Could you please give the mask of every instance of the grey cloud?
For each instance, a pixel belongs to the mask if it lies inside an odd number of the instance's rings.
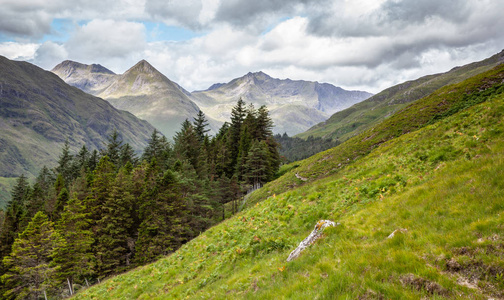
[[[174,23],[193,29],[199,29],[201,26],[198,21],[199,14],[202,8],[201,0],[185,0],[181,1],[177,0],[147,0],[145,4],[145,10],[147,14],[158,20],[168,23]]]
[[[420,1],[416,0],[403,0],[399,1],[393,0],[389,0],[382,4],[380,11],[385,19],[384,22],[398,21],[402,23],[419,23],[424,22],[428,19],[434,17],[438,17],[451,22],[460,23],[467,21],[470,14],[469,1],[449,0],[440,1],[438,0],[424,0]]]
[[[36,37],[40,37],[44,34],[50,31],[52,19],[49,14],[42,11],[33,11],[25,12],[7,7],[3,7],[0,11],[0,32],[8,36],[25,38]]]
[[[309,0],[252,0],[254,1],[246,0],[232,0],[222,2],[216,14],[216,20],[226,22],[241,27],[245,27],[252,23],[254,23],[268,16],[273,16],[276,18],[280,18],[283,16],[287,16],[294,12],[298,9],[305,8],[306,4],[309,3]],[[324,3],[320,2],[321,6]]]

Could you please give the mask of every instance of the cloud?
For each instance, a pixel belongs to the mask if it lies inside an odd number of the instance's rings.
[[[200,12],[202,11],[203,5],[201,0],[185,0],[181,1],[175,0],[146,0],[145,5],[145,12],[155,19],[155,20],[164,22],[169,25],[181,25],[193,29],[197,29],[201,28],[199,20]],[[205,17],[208,19],[211,15]]]
[[[75,0],[3,0],[0,15],[0,38],[14,41],[0,44],[0,54],[21,59],[27,58],[46,68],[61,57],[87,63],[99,63],[120,74],[141,59],[146,59],[167,76],[189,90],[204,89],[216,82],[226,82],[252,71],[262,70],[274,77],[309,80],[332,83],[350,89],[364,89],[375,93],[390,85],[425,75],[449,70],[454,66],[485,58],[501,50],[504,40],[501,30],[504,26],[504,2],[499,0],[436,1],[392,0],[322,0],[318,1],[298,0],[139,0]],[[152,23],[161,22],[195,31],[189,39],[176,41],[156,40],[146,27],[144,21]],[[50,42],[56,31],[67,31],[55,25],[54,18],[62,18],[71,30],[56,42]]]
[[[37,50],[34,55],[33,62],[39,66],[45,69],[51,69],[59,63],[68,58],[68,53],[63,45],[62,45],[49,41],[42,44]]]
[[[0,54],[12,60],[30,60],[34,58],[35,53],[40,46],[39,44],[33,43],[27,43],[9,42],[0,43]]]
[[[110,58],[124,58],[134,53],[143,51],[146,45],[146,34],[145,27],[142,23],[123,21],[105,20],[95,19],[77,29],[75,33],[65,45],[68,51],[74,59],[82,60],[87,62]]]
[[[2,8],[0,11],[0,33],[7,36],[19,38],[37,37],[41,37],[46,33],[50,32],[52,19],[51,14],[43,10],[32,10],[25,11],[23,7],[14,1],[9,1],[8,3],[2,4]]]

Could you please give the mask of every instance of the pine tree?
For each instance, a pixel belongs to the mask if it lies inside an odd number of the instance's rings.
[[[101,152],[102,156],[108,156],[110,162],[114,164],[114,165],[118,170],[120,163],[120,153],[122,144],[122,140],[117,130],[114,129],[114,130],[108,138],[107,137],[108,143],[106,144],[106,148]]]
[[[226,171],[228,177],[231,177],[234,173],[238,158],[239,152],[239,147],[241,136],[242,131],[242,127],[246,114],[245,106],[245,102],[240,98],[236,105],[232,108],[231,115],[231,123],[229,129],[229,137],[227,147],[229,149],[230,161]]]
[[[69,199],[69,193],[66,187],[63,187],[58,195],[57,199],[56,200],[56,206],[53,215],[54,220],[56,220],[60,215],[63,210]]]
[[[119,160],[119,167],[122,167],[129,163],[132,165],[136,165],[138,161],[138,160],[134,151],[132,147],[131,147],[128,143],[124,144],[120,147]]]
[[[145,160],[149,163],[154,159],[156,159],[160,165],[165,165],[170,155],[171,150],[168,142],[165,136],[159,137],[160,133],[155,129],[151,135],[150,139],[142,155],[141,160]]]
[[[181,130],[175,134],[174,141],[174,152],[177,159],[182,160],[188,160],[196,171],[199,167],[199,162],[198,160],[200,152],[200,143],[197,135],[191,123],[186,119],[182,124]]]
[[[60,282],[67,280],[72,285],[79,279],[81,283],[94,274],[95,257],[92,252],[92,245],[94,241],[93,234],[90,228],[90,224],[89,213],[86,213],[86,209],[81,200],[74,194],[65,207],[59,220],[56,225],[56,231],[63,238],[57,245],[54,251],[53,258],[55,263],[58,267],[55,274]]]
[[[103,213],[101,219],[97,221],[96,239],[97,271],[100,277],[114,273],[130,264],[130,259],[133,254],[134,246],[130,237],[129,232],[133,225],[132,208],[134,200],[131,190],[131,179],[125,168],[122,168],[117,175],[113,183],[110,187],[110,193],[103,205],[102,209]]]
[[[39,173],[33,186],[33,189],[30,197],[26,204],[27,214],[30,219],[39,211],[45,211],[47,214],[47,204],[49,200],[53,195],[54,191],[54,181],[55,183],[54,175],[45,165]]]
[[[67,139],[64,144],[62,151],[57,162],[58,166],[55,168],[56,174],[61,174],[62,177],[63,175],[64,182],[67,184],[71,182],[73,178],[74,172],[72,163],[73,157],[74,156],[70,154],[70,147],[68,139]]]
[[[206,134],[211,130],[207,128],[208,124],[208,122],[206,118],[204,113],[200,110],[199,110],[197,115],[194,121],[193,122],[194,129],[200,143],[203,142],[204,139],[206,135]]]
[[[11,252],[11,247],[18,233],[22,231],[30,219],[27,216],[26,202],[30,192],[30,187],[26,177],[22,174],[18,179],[11,193],[11,198],[6,207],[2,228],[2,232],[0,234],[0,258],[3,258]],[[5,272],[5,267],[0,268],[0,275]]]
[[[268,177],[267,171],[269,166],[269,160],[268,158],[269,154],[268,147],[265,141],[260,142],[256,140],[253,141],[249,152],[246,158],[245,168],[247,183],[253,186],[259,186],[266,182]]]
[[[256,123],[257,127],[256,135],[254,136],[257,140],[261,141],[273,137],[273,133],[272,130],[274,126],[273,122],[269,116],[268,108],[264,105],[258,109]]]
[[[2,281],[8,289],[4,296],[19,299],[37,299],[42,295],[44,291],[50,289],[51,283],[51,279],[54,275],[55,267],[50,266],[51,260],[55,248],[62,238],[54,231],[53,224],[43,212],[38,212],[33,218],[26,228],[14,242],[11,253],[3,259],[3,263],[9,268],[7,273],[2,276]]]

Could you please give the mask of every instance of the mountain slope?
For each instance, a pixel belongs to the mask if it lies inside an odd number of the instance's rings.
[[[63,144],[67,138],[74,151],[84,145],[91,149],[97,149],[102,147],[113,130],[117,130],[125,142],[129,143],[137,152],[143,150],[154,128],[149,123],[138,119],[130,113],[118,110],[102,99],[89,95],[78,89],[70,86],[53,74],[28,63],[12,61],[0,56],[0,184],[11,181],[7,178],[13,178],[24,174],[29,176],[36,175],[43,165],[52,166],[58,157]],[[7,188],[3,186],[4,191],[3,200],[8,193]]]
[[[180,128],[180,124],[186,119],[191,119],[197,115],[199,108],[189,97],[190,93],[185,90],[162,74],[146,61],[142,60],[121,75],[107,75],[103,77],[87,71],[91,66],[76,63],[70,64],[64,62],[55,67],[52,71],[62,78],[68,83],[101,98],[105,99],[118,109],[129,111],[139,118],[146,120],[167,137],[172,137]],[[81,71],[71,71],[76,66],[80,67]],[[107,79],[100,81],[98,77]]]
[[[226,84],[216,84],[205,91],[197,91],[192,93],[192,97],[205,113],[215,119],[223,122],[228,120],[231,109],[240,98],[257,106],[266,105],[272,113],[272,118],[275,124],[274,133],[281,133],[286,132],[291,135],[301,132],[337,111],[344,109],[371,96],[368,92],[356,91],[347,91],[329,84],[305,81],[283,80],[273,78],[262,72],[249,73]],[[300,122],[297,121],[297,117],[301,117]]]
[[[311,135],[319,137],[338,139],[343,141],[375,125],[403,108],[409,103],[426,96],[438,89],[444,86],[462,81],[470,77],[488,70],[504,62],[504,49],[503,51],[487,59],[450,70],[449,72],[425,76],[418,79],[400,84],[387,89],[373,96],[366,100],[356,104],[331,116],[328,120],[314,126],[305,132],[297,135],[297,137],[306,138]]]
[[[77,295],[77,299],[155,298],[160,299],[210,298],[215,299],[335,299],[397,299],[444,298],[483,299],[504,297],[504,267],[502,225],[504,221],[504,156],[504,66],[445,88],[428,97],[420,100],[387,120],[380,130],[369,130],[332,149],[299,163],[278,180],[255,192],[249,200],[254,205],[230,219],[210,229],[171,255],[152,264],[110,279]],[[319,219],[329,219],[342,223],[335,228],[327,230],[322,239],[309,247],[297,260],[287,263],[287,256],[309,233]],[[295,177],[295,172],[309,178],[307,184]]]

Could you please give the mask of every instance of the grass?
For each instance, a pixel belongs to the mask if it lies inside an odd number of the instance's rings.
[[[444,86],[457,83],[481,73],[488,71],[503,62],[504,52],[501,52],[487,59],[450,70],[449,72],[425,76],[415,80],[405,82],[387,89],[374,96],[347,109],[336,113],[324,122],[312,127],[307,131],[295,136],[306,139],[309,136],[338,139],[344,141],[378,124],[390,116],[404,108],[407,104],[426,96],[438,89]]]
[[[296,169],[289,171],[271,185],[288,185],[275,194],[271,188],[258,191],[255,199],[262,199],[233,217],[213,227],[172,254],[151,264],[112,278],[77,294],[76,299],[369,299],[395,299],[446,298],[481,299],[504,297],[504,238],[503,234],[504,220],[504,96],[500,94],[492,94],[482,103],[453,112],[432,124],[426,125],[438,113],[446,112],[451,105],[429,115],[418,113],[410,125],[418,130],[389,126],[390,130],[364,150],[359,158],[342,165],[334,173],[331,169],[338,161],[338,152],[345,143],[315,158],[302,161]],[[326,231],[324,237],[308,248],[297,260],[287,263],[286,258],[299,242],[307,236],[319,219],[331,219],[342,224]],[[313,168],[322,175],[303,185],[291,178],[292,172]],[[480,87],[476,82],[486,82],[494,73],[466,83],[465,90]],[[399,128],[410,131],[398,137],[390,133]],[[403,229],[392,238],[386,238],[397,229]],[[430,108],[428,99],[418,105]],[[445,91],[442,97],[453,94]],[[354,141],[353,148],[360,144]]]

